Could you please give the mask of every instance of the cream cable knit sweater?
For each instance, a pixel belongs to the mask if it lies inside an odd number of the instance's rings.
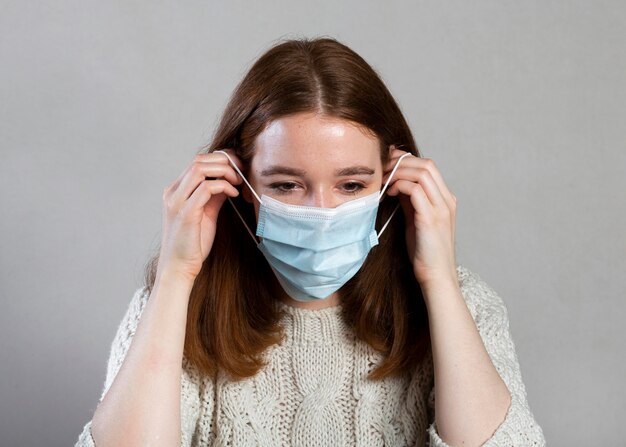
[[[183,357],[181,396],[181,446],[427,446],[447,447],[438,434],[434,417],[434,376],[432,354],[414,371],[407,372],[403,378],[388,378],[381,381],[367,381],[366,376],[383,357],[365,344],[357,340],[341,318],[339,306],[316,310],[299,309],[277,301],[287,312],[285,319],[286,339],[282,344],[273,346],[265,353],[268,365],[254,377],[240,382],[229,382],[220,373],[215,380],[202,375]],[[512,402],[504,420],[484,446],[545,446],[544,436],[529,407],[514,344],[509,329],[507,310],[503,301],[479,276],[463,266],[458,266],[457,271],[463,296],[494,365],[511,392]],[[112,343],[105,382],[100,402],[108,390],[124,359],[148,296],[141,287],[135,293]],[[79,436],[76,446],[95,446],[90,430],[90,420]]]

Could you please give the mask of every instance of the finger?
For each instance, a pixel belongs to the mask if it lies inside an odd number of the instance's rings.
[[[250,183],[249,179],[246,179],[241,169],[239,165],[244,166],[238,158],[234,157],[232,153],[227,153],[230,151],[226,150],[220,153],[225,156],[228,160],[234,162],[237,167],[236,169],[242,178],[248,188],[249,192],[253,194],[260,203],[261,199],[255,190]]]
[[[405,180],[399,180],[394,183],[389,192],[390,195],[404,194],[409,197],[414,210],[423,215],[431,215],[434,213],[434,209],[424,190],[420,184]]]
[[[195,155],[193,162],[188,165],[183,172],[167,187],[173,190],[177,190],[180,184],[183,179],[188,173],[194,162],[209,162],[228,165],[226,157],[221,154],[204,153],[200,153]]]
[[[383,171],[383,181],[382,186],[383,192],[388,187],[391,175],[392,179],[398,169],[400,168],[402,161],[406,158],[411,156],[411,153],[405,152],[397,158],[395,158],[388,163],[388,166],[394,166],[388,171]]]
[[[176,190],[172,194],[171,200],[175,205],[182,206],[183,202],[187,200],[198,186],[204,181],[214,181],[211,179],[207,180],[207,176],[214,179],[223,179],[230,184],[239,184],[243,181],[237,175],[231,166],[227,165],[221,165],[196,161],[190,167],[187,173]]]
[[[403,149],[401,149],[394,145],[392,145],[391,144],[389,153],[390,159],[395,158],[397,158],[403,155],[408,152],[410,153],[411,152]]]
[[[403,168],[398,168],[393,176],[396,178],[396,182],[402,180],[408,181],[412,183],[419,183],[426,193],[428,198],[434,207],[448,207],[448,205],[441,193],[438,186],[432,177],[430,171],[424,168],[407,167]]]
[[[447,205],[450,210],[454,211],[456,203],[456,197],[451,192],[447,186],[439,170],[432,159],[412,156],[408,156],[403,159],[401,163],[404,167],[408,167],[412,166],[427,169],[430,173]],[[398,150],[393,151],[394,156],[401,155],[406,152]],[[391,164],[392,168],[393,164]]]
[[[211,181],[203,181],[193,192],[181,209],[185,213],[193,212],[193,210],[198,210],[204,207],[212,197],[222,193],[229,197],[235,197],[239,195],[239,191],[233,186],[225,180],[213,180]]]
[[[446,202],[451,210],[453,210],[456,202],[455,197],[449,189],[442,176],[440,171],[433,160],[428,158],[421,158],[420,160],[422,161],[426,169],[428,169],[432,177],[435,181],[440,191]]]
[[[388,174],[393,171],[394,167],[399,163],[398,168],[407,166],[408,160],[412,158],[417,158],[416,157],[408,152],[397,149],[393,149],[390,153],[390,157],[389,159],[383,168],[383,174]],[[403,158],[402,157],[407,154],[410,154]]]
[[[238,169],[242,171],[244,167],[243,163],[236,154],[234,150],[229,148],[225,149],[217,149],[209,154],[214,155],[220,156],[223,158],[225,163],[230,164],[231,159],[234,162]],[[221,152],[224,151],[227,155]]]

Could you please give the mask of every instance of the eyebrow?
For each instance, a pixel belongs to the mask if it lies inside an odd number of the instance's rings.
[[[300,169],[292,168],[285,166],[277,165],[273,165],[266,169],[262,170],[261,175],[264,176],[269,176],[281,174],[287,175],[298,176],[304,176],[306,173],[306,171]]]
[[[274,165],[260,172],[262,176],[269,176],[283,174],[283,175],[300,176],[305,176],[307,171],[303,170],[279,165]],[[335,175],[338,176],[365,175],[373,175],[375,171],[368,167],[364,166],[353,166],[345,168],[334,170]]]
[[[335,175],[338,176],[366,175],[373,175],[375,171],[368,167],[364,166],[353,166],[346,168],[335,170]]]

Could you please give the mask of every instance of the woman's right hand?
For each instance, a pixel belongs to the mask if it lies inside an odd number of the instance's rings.
[[[173,272],[193,281],[199,273],[203,263],[210,251],[215,237],[217,220],[219,211],[227,197],[236,197],[240,192],[233,186],[244,182],[223,153],[213,153],[197,154],[195,159],[177,179],[165,188],[163,195],[163,234],[157,270]],[[241,162],[231,149],[226,151],[241,170],[243,167]]]

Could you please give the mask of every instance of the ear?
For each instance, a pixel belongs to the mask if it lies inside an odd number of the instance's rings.
[[[241,193],[245,201],[249,203],[253,203],[253,196],[248,186],[244,184],[243,183],[242,186]]]

